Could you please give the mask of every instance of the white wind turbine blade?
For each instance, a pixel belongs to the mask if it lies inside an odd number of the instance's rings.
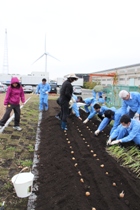
[[[47,52],[44,54],[47,55],[59,61],[61,60],[59,60]]]
[[[45,55],[47,54],[45,53],[42,55],[36,60],[31,64],[33,64]]]

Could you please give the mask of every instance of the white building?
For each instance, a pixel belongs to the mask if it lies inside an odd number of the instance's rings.
[[[113,72],[117,73],[118,77],[118,85],[122,85],[135,86],[139,86],[140,84],[140,63],[138,64],[132,65],[116,68],[105,70],[100,71],[96,72],[93,72],[93,74],[95,73],[104,74],[113,73]],[[112,85],[113,83],[113,78],[111,77],[104,76],[100,77],[102,76],[98,76],[94,77],[93,75],[92,80],[93,81],[99,81],[102,85],[106,86],[107,85]]]
[[[32,72],[32,73],[27,75],[13,74],[0,74],[0,82],[6,84],[10,84],[11,79],[12,77],[16,77],[20,80],[23,85],[36,85],[40,83],[41,83],[42,79],[45,78],[46,78],[46,79],[49,83],[49,73],[41,72]]]

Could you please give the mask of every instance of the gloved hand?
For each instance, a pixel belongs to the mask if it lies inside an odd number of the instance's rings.
[[[102,116],[103,117],[105,117],[104,113]]]
[[[71,99],[69,102],[69,110],[73,105],[73,101]]]
[[[73,97],[72,97],[71,99],[74,104],[76,101]]]
[[[88,117],[87,119],[82,122],[85,124],[89,121]]]
[[[113,140],[109,139],[106,144],[109,145],[110,145],[110,144],[112,141]]]
[[[46,94],[48,94],[48,91],[46,91]]]
[[[112,145],[117,144],[121,142],[120,140],[115,140],[111,142],[110,145]]]
[[[94,133],[97,137],[100,132],[100,130],[96,130]]]

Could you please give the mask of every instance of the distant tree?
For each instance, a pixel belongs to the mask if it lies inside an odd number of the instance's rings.
[[[83,87],[87,89],[93,89],[95,86],[100,84],[100,82],[84,82],[84,83]]]

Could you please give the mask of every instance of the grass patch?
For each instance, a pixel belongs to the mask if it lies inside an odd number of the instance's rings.
[[[14,125],[13,121],[6,127],[4,131],[0,136],[0,160],[1,158],[0,167],[1,172],[0,175],[0,183],[3,183],[3,186],[1,186],[0,197],[0,204],[4,201],[6,201],[4,207],[5,205],[6,210],[17,209],[23,210],[27,208],[27,204],[28,198],[21,199],[17,197],[14,191],[13,185],[11,183],[11,178],[16,174],[18,174],[23,167],[32,167],[35,143],[37,126],[38,126],[38,114],[39,98],[38,98],[34,95],[32,95],[31,99],[25,104],[21,110],[21,123],[22,131],[17,131],[13,130],[13,125]]]
[[[119,161],[122,166],[125,167],[126,167],[136,174],[139,179],[140,177],[140,151],[138,147],[136,146],[131,146],[124,148],[126,147],[121,147],[117,145],[113,145],[115,146],[108,147],[107,146],[106,151],[118,161]]]

